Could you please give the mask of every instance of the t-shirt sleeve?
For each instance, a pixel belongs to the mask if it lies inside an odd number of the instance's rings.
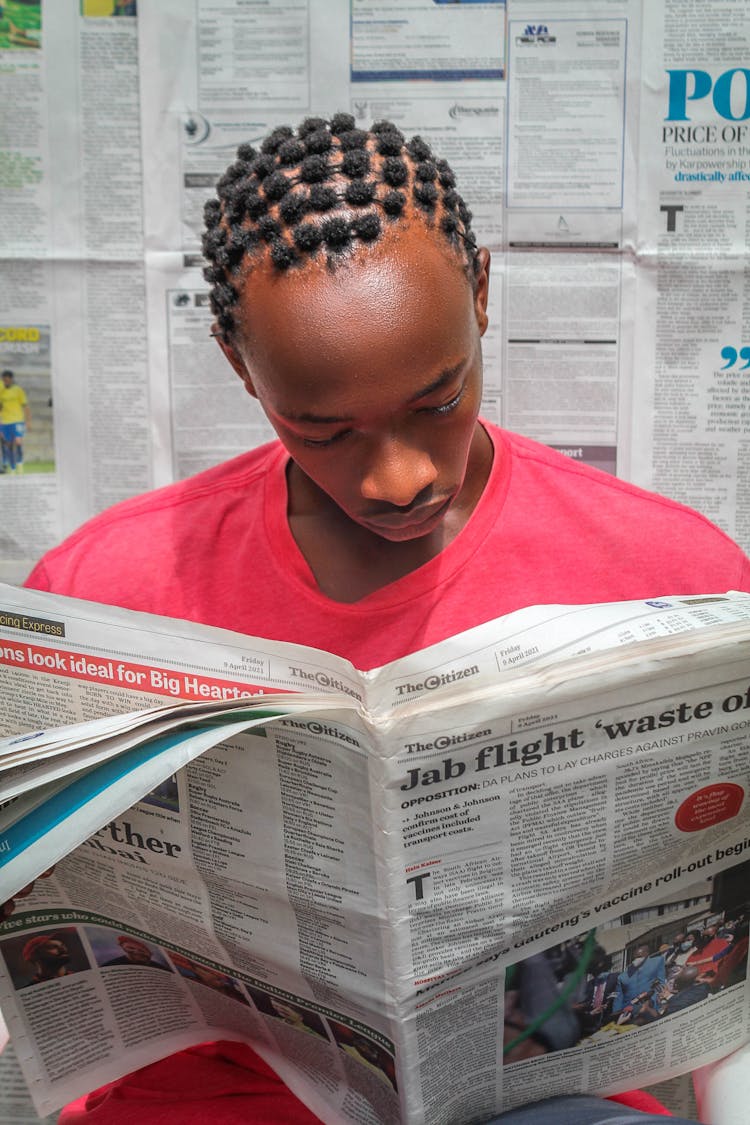
[[[36,590],[48,592],[51,591],[51,583],[43,560],[41,560],[32,570],[23,583],[24,587]]]
[[[750,558],[744,556],[742,561],[740,577],[738,585],[738,590],[750,593]]]

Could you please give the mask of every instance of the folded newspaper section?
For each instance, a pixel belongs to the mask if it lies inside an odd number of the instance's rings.
[[[521,611],[367,674],[327,653],[0,586],[0,720],[9,736],[0,746],[0,833],[0,1002],[37,1109],[46,1114],[80,1093],[182,1047],[214,1038],[246,1039],[325,1122],[465,1122],[532,1098],[570,1090],[608,1092],[660,1081],[732,1050],[748,1038],[745,989],[750,911],[747,799],[750,768],[750,595],[732,594],[580,607],[537,607]]]

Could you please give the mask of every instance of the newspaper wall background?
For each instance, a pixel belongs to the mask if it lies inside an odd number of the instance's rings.
[[[2,236],[0,278],[0,366],[13,369],[33,409],[23,475],[0,474],[0,577],[18,582],[41,553],[89,515],[128,495],[204,468],[270,437],[267,425],[208,337],[210,319],[197,249],[201,206],[240,140],[257,138],[275,124],[347,107],[365,122],[385,115],[426,136],[453,162],[476,217],[476,230],[493,251],[492,327],[485,340],[485,416],[589,462],[698,507],[750,548],[749,431],[750,298],[746,265],[750,150],[750,14],[743,0],[686,5],[628,0],[560,4],[522,0],[464,4],[411,0],[407,16],[396,0],[273,0],[252,15],[237,0],[6,0],[0,22],[4,107],[0,153]],[[397,9],[404,23],[398,39],[385,43],[378,27]]]
[[[3,90],[0,306],[0,364],[15,371],[33,409],[23,476],[0,472],[0,578],[18,582],[41,552],[90,515],[119,499],[207,467],[269,438],[270,428],[209,337],[210,316],[198,253],[202,205],[241,140],[255,140],[276,124],[347,108],[362,122],[389,116],[405,131],[421,132],[455,165],[482,239],[493,250],[492,326],[484,341],[486,378],[484,412],[489,419],[697,507],[750,548],[750,431],[747,233],[750,166],[750,13],[744,0],[676,6],[663,0],[580,0],[561,6],[548,0],[486,0],[482,3],[382,0],[281,0],[249,7],[233,0],[7,0],[0,21]]]

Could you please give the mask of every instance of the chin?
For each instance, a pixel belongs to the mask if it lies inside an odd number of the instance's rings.
[[[356,520],[357,523],[378,538],[394,543],[407,542],[423,539],[442,526],[453,499],[451,496],[438,510],[425,520],[409,523],[406,516],[403,522],[393,526],[384,526],[364,519]]]
[[[434,529],[434,526],[424,531],[411,528],[399,529],[376,529],[367,526],[367,530],[376,537],[390,543],[399,543],[414,542],[428,537]]]

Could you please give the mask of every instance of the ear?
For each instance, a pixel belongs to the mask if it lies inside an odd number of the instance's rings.
[[[243,382],[248,393],[257,399],[256,392],[246,365],[243,359],[235,349],[232,344],[226,341],[214,330],[215,337],[222,351],[236,373]]]
[[[483,246],[477,252],[478,268],[474,283],[474,310],[481,337],[485,334],[489,321],[487,312],[489,291],[490,273],[490,251]]]

